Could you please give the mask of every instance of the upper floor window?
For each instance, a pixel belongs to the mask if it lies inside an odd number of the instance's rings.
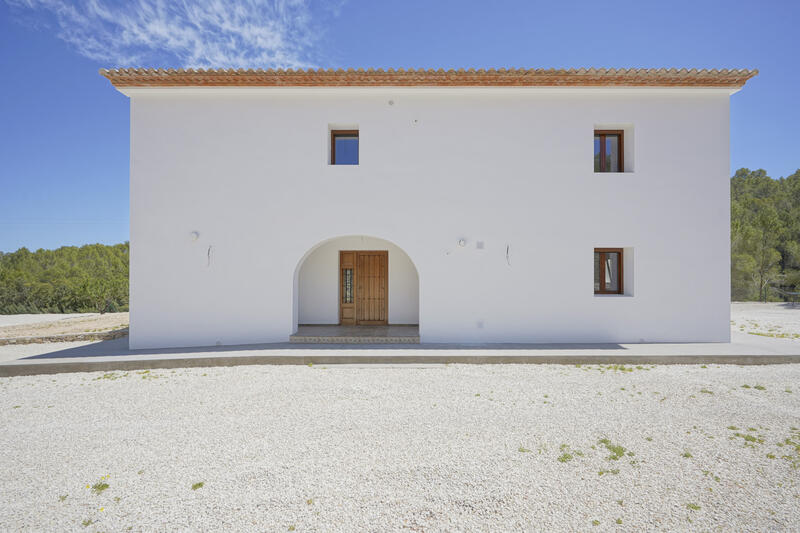
[[[359,165],[359,130],[331,130],[331,156],[330,165]]]
[[[623,130],[594,130],[594,172],[624,172],[624,167],[623,156],[624,152],[623,143]]]
[[[596,248],[594,251],[594,290],[595,294],[623,294],[623,250],[620,248]]]

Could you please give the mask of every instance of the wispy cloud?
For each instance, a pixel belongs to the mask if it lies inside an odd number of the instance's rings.
[[[198,0],[194,1],[136,0],[6,0],[17,12],[44,16],[49,25],[54,26],[57,35],[83,56],[111,66],[145,66],[210,67],[270,67],[293,68],[313,66],[313,49],[320,32],[313,18],[311,0]]]

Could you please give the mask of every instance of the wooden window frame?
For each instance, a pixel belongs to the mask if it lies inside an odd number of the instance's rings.
[[[624,172],[624,130],[594,130],[594,136],[600,136],[600,170],[595,172],[605,173],[614,172]],[[619,140],[618,147],[618,166],[617,170],[605,170],[606,157],[605,142],[607,135],[618,135]]]
[[[623,275],[623,265],[624,261],[623,248],[594,248],[594,254],[601,254],[600,261],[600,289],[593,292],[596,294],[624,294]],[[605,289],[605,253],[619,253],[618,264],[618,289],[615,291],[610,291]]]
[[[359,141],[359,150],[360,148],[360,141],[359,130],[331,130],[330,134],[331,148],[330,165],[336,165],[336,137],[356,137]]]

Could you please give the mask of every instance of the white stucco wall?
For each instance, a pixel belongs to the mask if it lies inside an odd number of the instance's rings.
[[[729,92],[701,89],[262,89],[230,88],[222,89],[127,89],[131,98],[131,344],[132,348],[286,341],[300,318],[300,262],[317,243],[339,236],[368,235],[389,240],[407,253],[419,274],[419,319],[422,341],[549,342],[727,341],[729,337]],[[593,247],[626,247],[626,296],[593,295]],[[625,126],[627,173],[594,174],[591,140],[594,127]],[[328,127],[340,124],[357,125],[361,132],[360,166],[328,166]]]
[[[388,319],[390,324],[419,324],[419,302],[418,277],[415,267],[404,251],[388,241],[364,236],[351,236],[331,240],[314,249],[302,263],[298,276],[298,320],[300,324],[337,324],[339,320],[339,250],[386,250],[388,254]]]

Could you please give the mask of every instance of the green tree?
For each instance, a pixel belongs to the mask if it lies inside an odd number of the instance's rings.
[[[109,246],[96,244],[79,247],[64,247],[54,250],[39,250],[32,252],[22,247],[14,253],[0,253],[0,314],[51,312],[55,313],[124,310],[128,309],[128,297],[129,247],[128,243]]]
[[[789,177],[774,180],[763,170],[738,169],[731,179],[731,293],[733,300],[746,300],[757,299],[763,301],[780,298],[770,287],[778,285],[791,290],[800,289],[800,169]]]
[[[758,299],[766,302],[768,298],[768,288],[771,283],[781,278],[781,272],[779,265],[782,257],[777,248],[781,232],[783,228],[776,209],[771,205],[765,203],[755,216],[754,227],[753,254],[755,258],[755,269],[753,276],[759,291]]]

